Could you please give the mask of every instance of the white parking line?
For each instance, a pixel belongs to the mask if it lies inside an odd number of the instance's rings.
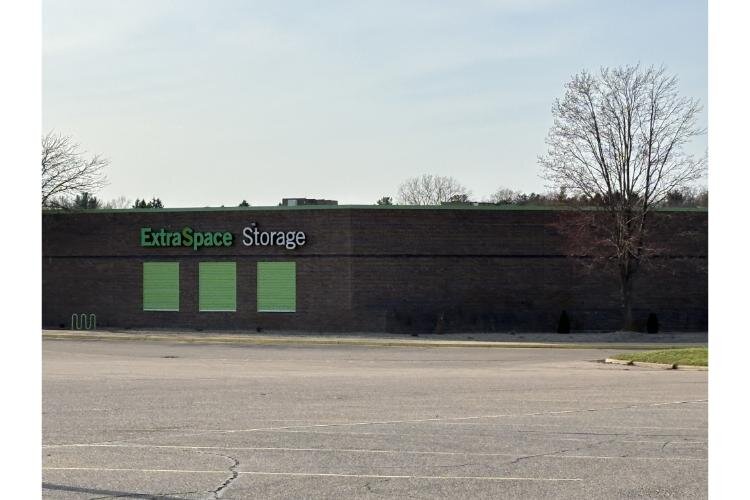
[[[270,451],[348,453],[379,454],[400,454],[454,456],[472,456],[505,457],[516,458],[522,456],[518,454],[483,452],[426,451],[416,450],[363,449],[337,448],[304,448],[282,447],[246,447],[212,446],[166,445],[131,444],[96,444],[88,445],[83,444],[79,445],[53,445],[46,448],[84,447],[99,448],[144,448],[198,450],[223,450],[246,451]],[[708,458],[686,457],[650,457],[628,456],[601,456],[560,454],[553,451],[546,454],[539,454],[538,458],[581,459],[643,460],[669,460],[704,461]]]
[[[282,476],[313,477],[336,477],[369,478],[399,479],[456,480],[503,481],[524,481],[557,482],[582,481],[582,478],[543,478],[521,477],[487,476],[432,476],[410,475],[386,475],[364,474],[322,473],[280,472],[252,471],[238,471],[238,475],[259,475]],[[206,473],[227,474],[226,470],[193,470],[171,469],[153,469],[119,468],[73,467],[46,467],[42,470],[82,471],[103,472],[132,472],[155,473]]]
[[[375,421],[340,423],[335,423],[315,424],[260,428],[240,429],[217,431],[219,433],[255,432],[262,431],[294,429],[347,426],[355,426],[389,424],[444,422],[499,418],[539,416],[616,410],[681,404],[702,403],[708,402],[705,400],[689,400],[687,401],[675,401],[639,404],[613,407],[574,409],[551,411],[534,412],[522,414],[506,414],[484,415],[461,417],[440,417],[420,419]]]
[[[555,428],[566,427],[566,424],[550,424],[528,423],[504,423],[500,424],[493,422],[439,422],[440,424],[447,425],[487,426],[496,426],[500,425],[526,427],[544,427]],[[684,427],[662,426],[642,426],[634,425],[630,426],[616,425],[587,425],[586,428],[604,429],[608,429],[612,428],[617,429],[645,429],[668,430],[690,430],[705,431],[707,428],[699,427]]]
[[[691,441],[670,441],[670,446],[690,445],[697,444],[707,444],[707,441],[689,440]],[[618,443],[656,443],[660,444],[664,443],[664,440],[623,440]]]
[[[690,400],[649,403],[612,407],[574,409],[518,414],[503,414],[460,417],[440,417],[420,419],[372,421],[325,423],[240,429],[204,429],[186,433],[168,435],[169,438],[192,437],[210,434],[223,434],[261,432],[299,432],[305,429],[378,425],[420,423],[447,423],[470,420],[527,417],[616,410],[683,404],[707,403],[707,399],[701,400]],[[706,430],[702,428],[657,427],[624,427],[612,426],[616,428],[623,428],[627,429],[634,428],[653,429]],[[129,438],[130,442],[148,438],[148,436],[136,438]],[[95,444],[109,444],[111,442],[85,443],[80,445]],[[530,425],[544,426],[546,424],[527,424]],[[79,446],[76,444],[71,444],[67,446]],[[516,424],[522,427],[526,424]],[[513,424],[500,424],[504,425],[515,425]]]
[[[208,434],[224,434],[280,431],[334,427],[345,427],[377,425],[441,422],[445,423],[456,421],[540,416],[618,410],[653,407],[681,404],[705,403],[709,400],[687,400],[637,404],[611,407],[572,409],[564,410],[535,412],[520,414],[506,414],[484,415],[461,417],[441,417],[418,419],[372,421],[329,423],[267,427],[241,429],[209,430],[173,435],[169,437],[191,437]]]

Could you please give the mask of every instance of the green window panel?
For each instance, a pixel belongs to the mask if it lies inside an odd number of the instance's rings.
[[[143,262],[143,311],[179,311],[179,262]]]
[[[203,312],[220,311],[236,311],[236,262],[199,262],[199,311]]]
[[[296,262],[258,262],[257,267],[257,304],[258,312],[296,312]]]

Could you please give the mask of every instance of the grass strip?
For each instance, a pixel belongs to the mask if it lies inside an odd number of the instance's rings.
[[[693,366],[708,366],[708,347],[696,347],[694,348],[686,348],[659,350],[622,354],[611,356],[615,359],[638,362],[658,363]]]

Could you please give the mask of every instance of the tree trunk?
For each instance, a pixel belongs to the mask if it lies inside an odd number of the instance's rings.
[[[626,262],[620,265],[621,294],[622,322],[622,331],[635,332],[636,330],[633,318],[632,304],[633,294],[633,283],[634,267],[632,262]]]

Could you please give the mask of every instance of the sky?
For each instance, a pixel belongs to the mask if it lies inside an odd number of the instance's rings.
[[[371,204],[384,195],[395,197],[401,181],[425,173],[453,176],[472,192],[472,199],[484,200],[500,186],[528,192],[547,192],[536,158],[546,150],[544,140],[552,123],[551,106],[575,72],[625,64],[663,65],[679,77],[681,93],[707,104],[707,5],[705,1],[673,0],[615,2],[596,0],[349,1],[153,0],[43,0],[43,128],[72,136],[85,150],[109,157],[108,185],[97,194],[103,199],[161,197],[166,207],[235,206],[244,199],[254,206],[277,205],[284,196],[336,199],[342,204]],[[693,140],[688,149],[699,156],[706,152],[706,136]],[[707,111],[699,118],[705,127]]]

